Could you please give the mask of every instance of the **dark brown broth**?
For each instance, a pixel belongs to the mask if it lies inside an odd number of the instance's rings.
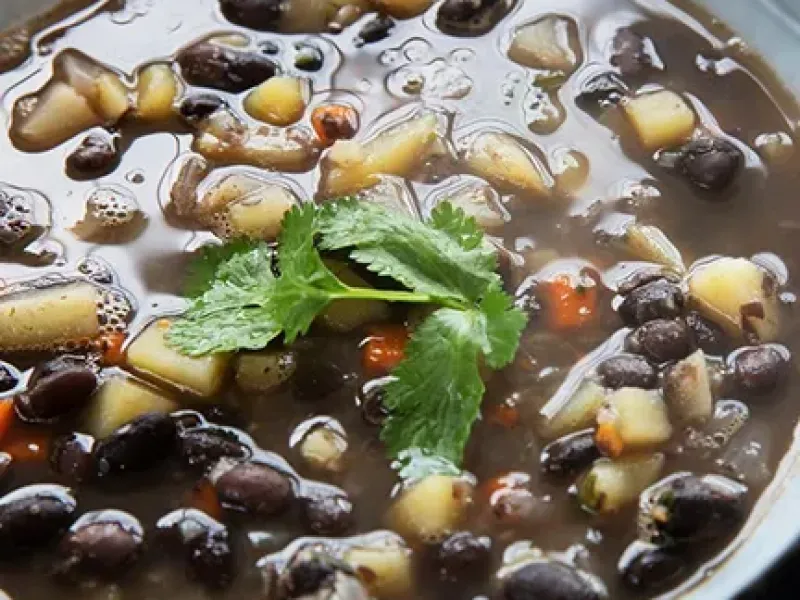
[[[757,59],[724,42],[729,33],[718,25],[705,27],[688,15],[669,9],[647,11],[647,3],[619,0],[525,1],[492,34],[476,39],[451,38],[434,31],[431,16],[399,23],[387,41],[357,49],[352,43],[354,27],[337,36],[325,36],[326,68],[313,76],[315,91],[345,90],[357,96],[366,130],[395,108],[415,98],[388,94],[384,82],[398,68],[443,58],[465,70],[475,83],[468,97],[438,103],[454,113],[457,134],[489,123],[524,136],[549,157],[564,147],[585,154],[591,166],[590,177],[570,206],[547,211],[512,209],[513,220],[501,233],[507,249],[553,248],[566,257],[583,257],[602,269],[625,258],[597,244],[592,226],[598,215],[612,213],[624,183],[649,182],[661,195],[637,212],[644,221],[662,227],[689,261],[712,254],[747,256],[761,252],[776,253],[794,274],[798,253],[795,191],[800,183],[798,158],[776,170],[756,164],[740,178],[729,202],[714,203],[653,163],[633,142],[630,130],[618,123],[610,130],[574,104],[583,69],[571,77],[558,93],[568,118],[556,132],[545,136],[532,134],[520,107],[529,85],[526,70],[508,61],[501,50],[511,25],[551,11],[572,16],[579,23],[585,63],[606,63],[610,38],[618,27],[636,23],[632,29],[653,39],[667,67],[663,72],[650,72],[635,84],[653,83],[691,94],[718,120],[719,128],[753,147],[755,137],[763,132],[791,131],[795,110]],[[126,150],[119,168],[99,182],[76,182],[65,177],[63,164],[75,141],[35,155],[17,151],[7,135],[0,136],[0,190],[13,186],[45,195],[52,207],[57,260],[46,268],[33,268],[15,260],[1,264],[2,280],[13,281],[52,272],[71,272],[87,254],[108,261],[139,305],[134,330],[155,315],[179,309],[180,278],[189,254],[210,236],[170,226],[161,214],[169,191],[168,167],[192,142],[179,126],[172,134],[124,127]],[[577,543],[589,548],[592,571],[604,579],[613,598],[637,597],[619,584],[615,561],[633,537],[634,508],[604,522],[579,511],[565,483],[547,480],[538,473],[539,440],[525,424],[552,394],[577,357],[593,349],[619,326],[611,310],[596,330],[556,341],[531,336],[519,359],[537,362],[533,376],[520,366],[494,378],[485,404],[492,407],[517,392],[522,398],[523,425],[510,431],[484,420],[475,427],[465,466],[480,482],[512,470],[530,473],[535,495],[551,497],[552,517],[539,525],[493,531],[496,566],[507,543],[528,538],[547,551],[561,551]],[[41,87],[50,76],[52,56],[73,47],[128,75],[145,62],[172,56],[182,46],[215,31],[241,31],[255,41],[274,40],[286,50],[293,41],[311,37],[257,33],[225,23],[217,14],[214,0],[132,3],[117,11],[96,10],[33,37],[34,55],[18,68],[0,74],[1,105],[8,117],[16,99]],[[255,401],[246,414],[247,428],[261,447],[283,455],[297,465],[287,443],[294,428],[310,416],[325,414],[339,419],[348,433],[353,460],[340,482],[356,505],[357,533],[383,529],[386,508],[396,481],[377,439],[377,429],[365,426],[354,403],[361,380],[358,347],[363,335],[313,339],[321,360],[328,358],[353,375],[353,381],[323,403],[298,403],[287,392]],[[0,565],[0,585],[16,600],[40,600],[57,593],[65,598],[162,598],[166,589],[175,599],[205,597],[199,587],[185,581],[182,564],[152,549],[141,568],[117,588],[59,589],[45,576],[51,556],[43,553],[24,563]],[[173,463],[156,472],[128,478],[111,487],[83,486],[79,491],[80,511],[112,507],[130,511],[151,531],[157,518],[180,505],[196,480]],[[148,217],[147,227],[134,242],[98,245],[78,241],[67,229],[82,217],[85,198],[97,185],[120,185],[133,194]],[[239,520],[236,524],[240,571],[234,587],[218,595],[223,598],[247,597],[260,583],[252,566],[259,557],[279,550],[304,532],[291,519],[264,521]],[[787,447],[794,414],[789,392],[752,407],[751,425],[767,424],[770,434],[767,457],[773,468]],[[432,575],[421,586],[417,598],[467,598],[492,592],[488,581],[464,588],[440,585]],[[670,452],[666,471],[714,471],[713,461]],[[735,60],[736,68],[726,77],[703,73],[694,66],[697,55]],[[15,470],[12,486],[56,480],[47,467],[28,465]],[[317,184],[317,170],[290,177],[312,199]],[[800,333],[788,318],[781,339],[793,352],[800,352]],[[422,208],[435,186],[415,182],[412,187]],[[248,542],[245,533],[268,533],[257,546]],[[510,275],[515,284],[531,273],[517,271]],[[557,370],[541,378],[537,375],[550,366]],[[335,43],[343,58],[336,67]]]

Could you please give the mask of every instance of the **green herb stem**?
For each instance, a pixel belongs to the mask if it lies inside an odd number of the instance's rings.
[[[398,302],[418,304],[430,304],[434,303],[458,310],[462,310],[466,307],[453,300],[437,298],[429,294],[406,291],[395,291],[367,288],[360,288],[348,287],[345,291],[330,294],[331,300],[375,300],[389,302]]]

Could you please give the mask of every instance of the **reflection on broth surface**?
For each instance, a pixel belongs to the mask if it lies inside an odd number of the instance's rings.
[[[795,105],[758,61],[725,30],[658,1],[639,0],[444,0],[168,0],[157,2],[70,2],[62,12],[11,31],[0,45],[18,50],[0,58],[0,91],[6,126],[0,146],[0,586],[13,599],[130,597],[223,598],[639,598],[666,591],[697,572],[732,540],[787,447],[794,418],[789,392],[800,333],[794,325],[798,165],[794,150]],[[264,299],[314,240],[325,250],[316,270],[333,278],[308,333],[284,345]],[[528,320],[512,363],[503,369],[492,344],[511,345],[514,327],[482,322],[483,346],[459,310],[490,321],[494,277],[481,268],[495,249],[505,290]],[[225,243],[246,260],[213,290],[220,305],[199,316],[214,269],[196,261],[203,247]],[[275,243],[310,203],[334,207],[290,258]],[[430,369],[411,383],[405,369],[431,329]],[[448,365],[452,322],[462,325],[470,366]],[[246,304],[222,293],[244,279],[263,285],[262,296]],[[384,433],[410,414],[421,415],[412,443]],[[281,306],[300,311],[319,296],[311,283]],[[421,236],[405,245],[386,231],[400,226]],[[423,399],[402,407],[397,380]],[[469,394],[486,386],[482,406],[467,415]],[[350,215],[354,223],[343,243],[331,231]],[[216,326],[196,336],[190,326],[211,314]],[[226,334],[249,319],[247,339]],[[361,213],[342,196],[379,208]],[[475,219],[465,226],[444,201]],[[186,298],[198,296],[200,301],[185,320]],[[405,253],[404,272],[390,262]],[[254,249],[242,239],[270,242]]]

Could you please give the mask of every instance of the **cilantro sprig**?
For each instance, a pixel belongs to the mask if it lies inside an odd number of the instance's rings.
[[[475,221],[448,203],[442,203],[425,223],[375,205],[347,199],[316,207],[312,205],[292,209],[284,220],[277,251],[278,277],[272,272],[273,250],[262,242],[239,241],[205,252],[191,272],[192,304],[168,332],[168,342],[186,355],[197,356],[210,353],[260,349],[282,334],[287,344],[307,332],[318,315],[333,301],[373,299],[394,302],[440,305],[413,333],[406,351],[406,358],[395,370],[385,389],[389,414],[381,437],[403,473],[426,471],[449,471],[461,463],[473,424],[478,418],[485,389],[479,370],[481,362],[497,370],[512,362],[526,319],[503,290],[495,251],[486,241]],[[378,274],[396,280],[405,291],[349,287],[327,268],[320,252],[346,251],[353,261]]]

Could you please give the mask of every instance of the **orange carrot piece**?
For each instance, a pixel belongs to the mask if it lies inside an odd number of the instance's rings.
[[[49,432],[27,428],[13,428],[6,436],[0,450],[12,456],[15,461],[20,462],[44,462],[49,459],[51,447],[51,436]]]
[[[543,282],[540,287],[544,293],[543,300],[549,327],[554,330],[559,331],[579,328],[589,323],[594,319],[597,312],[598,294],[597,286],[588,286],[581,284],[568,275],[559,275],[551,280]]]
[[[104,336],[99,341],[103,364],[111,366],[120,365],[124,361],[125,355],[123,348],[127,337],[125,333],[119,332],[115,332]]]
[[[0,442],[4,439],[8,433],[14,420],[15,413],[13,400],[5,400],[0,402]]]
[[[362,360],[365,370],[374,373],[387,373],[397,366],[405,357],[405,348],[408,341],[408,332],[404,326],[384,326],[372,330],[372,334],[365,342],[362,347]]]
[[[357,111],[348,105],[338,104],[330,104],[317,107],[312,113],[311,118],[312,125],[319,139],[326,145],[331,145],[338,140],[346,140],[354,137],[359,127],[359,119]]]
[[[595,435],[595,441],[599,449],[606,455],[612,458],[616,458],[622,455],[624,448],[624,442],[620,436],[615,426],[610,423],[605,423],[599,425]]]
[[[195,485],[188,496],[187,502],[188,506],[199,510],[207,514],[217,520],[221,520],[223,514],[223,510],[216,491],[212,483],[207,480],[202,480]]]
[[[501,404],[497,405],[491,406],[487,409],[487,419],[490,423],[502,426],[508,429],[511,429],[519,425],[520,421],[520,416],[519,411],[516,407],[505,404]]]

